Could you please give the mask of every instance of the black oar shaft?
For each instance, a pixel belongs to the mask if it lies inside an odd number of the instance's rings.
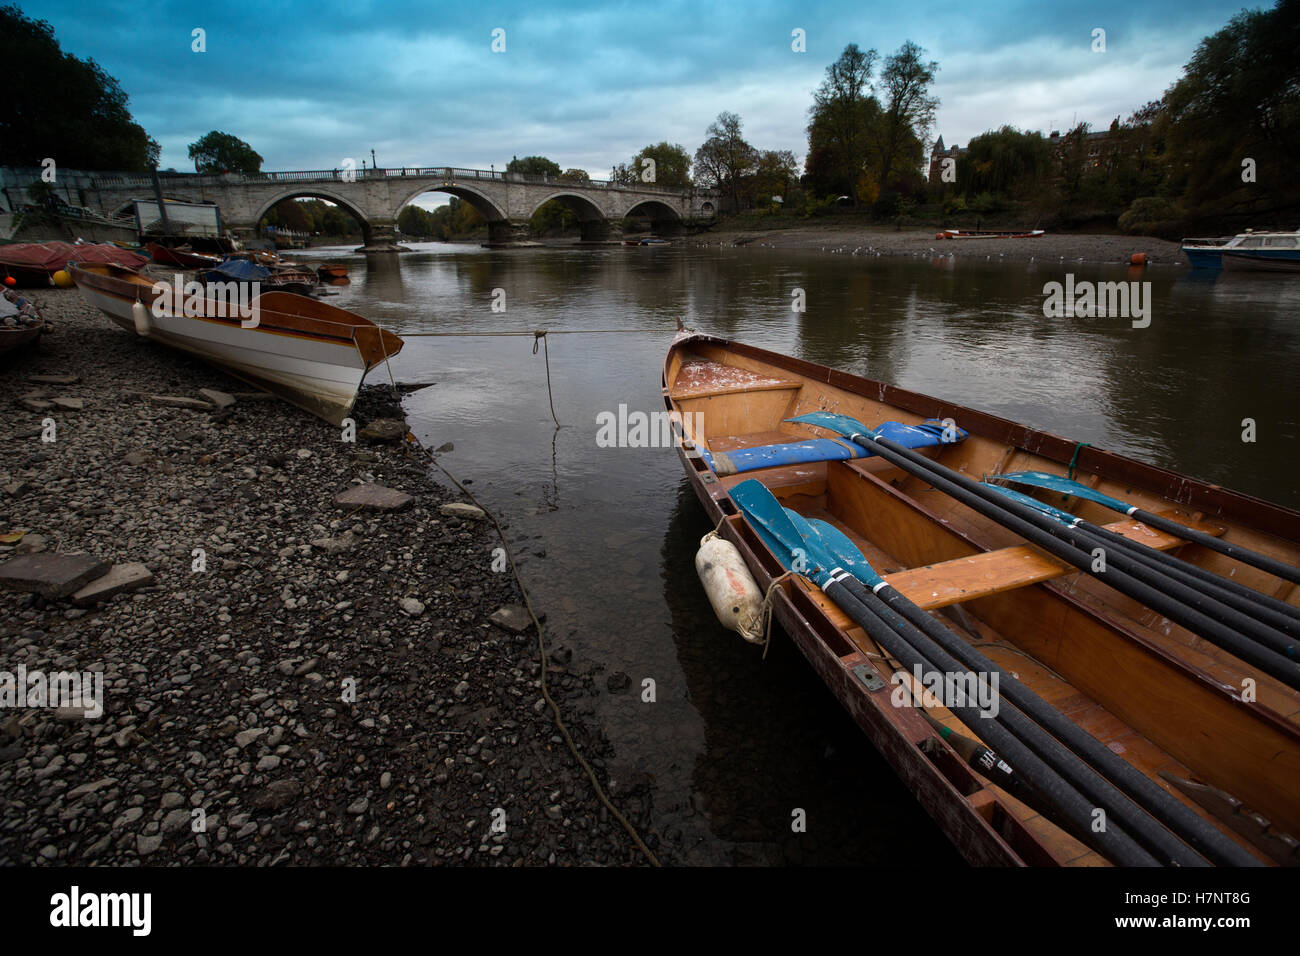
[[[1133,509],[1129,514],[1133,517],[1160,530],[1215,551],[1294,583],[1300,584],[1300,569],[1281,561],[1239,546],[1212,535],[1188,527],[1165,517],[1140,509]]]
[[[1009,499],[995,491],[886,439],[877,440],[867,435],[854,434],[851,439],[1023,537],[1028,541],[1191,630],[1292,687],[1300,689],[1300,662],[1292,661],[1223,625],[1157,587],[1130,575],[1125,567],[1108,567],[1104,573],[1092,572],[1092,552],[1080,548],[1069,539],[1067,529],[1057,520]]]
[[[1202,590],[1218,601],[1278,632],[1276,636],[1265,637],[1266,642],[1275,650],[1293,659],[1297,658],[1296,637],[1300,637],[1300,621],[1278,611],[1259,600],[1263,595],[1252,598],[1224,585],[1231,582],[1184,562],[1101,527],[1091,527],[1084,523],[1083,527],[1116,547],[1124,549],[1135,559],[1180,581],[1189,587]],[[1202,571],[1209,578],[1193,573],[1191,569]]]
[[[1160,864],[1116,823],[1110,823],[1099,833],[1092,829],[1095,805],[1081,794],[1016,736],[996,721],[982,719],[979,710],[953,701],[946,704],[969,728],[980,727],[979,734],[1025,775],[1063,817],[1071,832],[1114,862],[1126,866],[1151,866]],[[823,587],[827,595],[892,656],[911,670],[919,669],[924,676],[942,672],[865,605],[841,582],[832,581]]]
[[[993,719],[982,719],[974,731],[983,738],[986,728],[995,721],[1004,726],[1082,794],[1151,851],[1158,854],[1161,862],[1195,866],[1204,866],[1207,862],[1166,829],[1143,808],[1065,746],[1018,709],[1000,705]],[[1014,691],[1015,681],[1004,682],[1006,675],[992,662],[984,658],[982,667],[971,668],[945,646],[953,643],[956,637],[931,618],[927,624],[909,619],[878,594],[871,591],[855,579],[845,578],[842,583],[859,601],[940,671],[951,673],[975,673],[986,681],[997,673],[999,696],[1015,703],[1008,690]],[[895,590],[886,585],[881,591]]]
[[[997,664],[942,625],[895,588],[888,584],[875,592],[876,596],[954,657],[967,669],[988,674],[999,673],[999,693],[1059,740],[1070,747],[1117,787],[1124,791],[1195,849],[1217,864],[1236,866],[1257,865],[1258,861],[1198,815],[1077,725],[1020,681],[1002,671]],[[1157,845],[1177,860],[1177,847],[1159,839]],[[1146,830],[1139,828],[1134,831],[1141,837]]]

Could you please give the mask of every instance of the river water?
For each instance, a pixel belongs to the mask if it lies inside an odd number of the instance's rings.
[[[437,383],[406,397],[407,418],[426,446],[455,445],[440,461],[504,520],[536,608],[545,612],[551,641],[572,648],[576,667],[601,666],[596,715],[614,748],[614,785],[649,785],[651,822],[667,862],[696,864],[762,863],[959,865],[958,856],[783,635],[766,656],[717,624],[695,576],[692,555],[709,526],[670,448],[602,448],[596,443],[598,414],[661,409],[659,372],[678,317],[691,327],[924,392],[1299,508],[1300,280],[1283,276],[1205,276],[1169,266],[1131,276],[1125,267],[838,255],[745,248],[623,247],[486,250],[470,245],[427,244],[406,255],[364,258],[339,249],[308,254],[350,263],[352,282],[327,301],[361,313],[398,333],[622,329],[624,334],[554,335],[547,340],[556,428],[548,399],[545,358],[531,337],[410,337],[392,367],[397,380]],[[1045,318],[1044,283],[1064,280],[1067,269],[1077,281],[1150,281],[1151,322],[1144,329],[1123,318]],[[620,670],[632,678],[631,690],[606,694],[604,676]],[[806,814],[806,833],[791,830],[796,810]],[[1243,441],[1244,419],[1254,420],[1254,442]],[[803,290],[805,312],[792,312],[795,290]],[[654,702],[643,701],[644,681],[654,681]]]

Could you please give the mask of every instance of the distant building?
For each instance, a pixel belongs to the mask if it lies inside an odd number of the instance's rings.
[[[942,135],[936,141],[931,153],[929,166],[928,181],[931,185],[942,185],[941,177],[945,159],[958,160],[969,151],[955,144],[949,148],[945,147]]]

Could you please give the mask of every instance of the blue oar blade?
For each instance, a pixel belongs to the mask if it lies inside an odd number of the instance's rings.
[[[1018,502],[1056,519],[1067,525],[1071,525],[1078,519],[1074,515],[1038,500],[1031,496],[1007,487],[990,482],[983,482],[987,485],[1010,499]]]
[[[809,523],[819,536],[823,545],[835,558],[838,564],[868,587],[874,587],[883,580],[872,567],[861,552],[845,534],[832,524],[819,519],[811,519]]]
[[[1064,494],[1089,500],[1125,514],[1129,513],[1134,506],[1095,490],[1065,477],[1041,472],[1018,472],[996,475],[997,479],[1053,490]]]
[[[778,501],[762,483],[754,478],[731,487],[729,494],[733,502],[744,512],[765,542],[786,568],[805,574],[820,585],[829,577],[827,572],[832,562],[819,543],[806,541]]]
[[[786,421],[816,425],[849,437],[854,434],[871,434],[871,430],[860,422],[850,416],[824,411],[814,411],[788,419]]]

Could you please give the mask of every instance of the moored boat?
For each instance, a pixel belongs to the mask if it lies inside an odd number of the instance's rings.
[[[146,257],[111,243],[77,243],[52,241],[40,243],[20,243],[0,246],[0,277],[15,280],[7,285],[46,287],[53,284],[52,276],[58,271],[66,269],[69,262],[115,263],[135,268],[149,262]]]
[[[159,264],[186,270],[200,270],[212,268],[222,263],[222,256],[192,252],[192,251],[166,247],[154,242],[150,242],[145,245],[148,252],[153,261]]]
[[[400,352],[403,340],[363,317],[310,298],[278,290],[252,295],[257,286],[231,279],[219,290],[211,285],[193,297],[202,304],[191,309],[189,294],[178,280],[172,288],[129,269],[108,265],[70,265],[70,271],[85,300],[105,313],[118,326],[196,356],[245,381],[267,390],[337,426],[348,416],[366,372]],[[238,301],[247,308],[236,308],[228,291],[233,288],[246,296]]]
[[[939,399],[723,339],[698,335],[679,337],[666,356],[661,382],[666,411],[681,416],[679,455],[693,489],[722,537],[735,545],[786,634],[969,862],[999,865],[1295,864],[1300,815],[1300,691],[1295,662],[1228,650],[1176,607],[1177,620],[1118,589],[1122,566],[1188,565],[1202,597],[1235,588],[1260,597],[1246,602],[1294,621],[1299,600],[1300,513]],[[1033,513],[1052,504],[1084,522],[1062,527],[1068,536],[1098,524],[1116,540],[1104,550],[1111,574],[1084,571],[964,497],[972,476],[1067,488],[1068,494],[1035,490]],[[935,641],[984,687],[1000,673],[1003,715],[987,721],[966,713],[946,695],[927,697],[930,675],[954,669],[908,662],[922,642],[908,627]],[[1094,799],[1115,800],[1105,836],[1080,825]],[[1107,495],[1132,512],[1116,514],[1098,502]],[[835,414],[866,424],[849,430]],[[993,767],[1015,771],[996,783]],[[888,601],[873,618],[870,601]],[[1080,809],[1069,802],[1088,791]]]
[[[1036,238],[1044,235],[1046,230],[1036,229],[1025,231],[967,231],[952,229],[942,231],[935,237],[939,239],[993,239],[1016,238]]]
[[[318,266],[316,271],[320,279],[327,280],[347,279],[349,274],[347,265],[333,263],[326,263]]]
[[[1181,248],[1193,268],[1253,271],[1300,271],[1300,232],[1247,231],[1232,237],[1184,239]]]
[[[35,302],[10,289],[0,290],[0,357],[25,346],[36,343],[41,335],[49,331],[49,324],[43,319]]]

